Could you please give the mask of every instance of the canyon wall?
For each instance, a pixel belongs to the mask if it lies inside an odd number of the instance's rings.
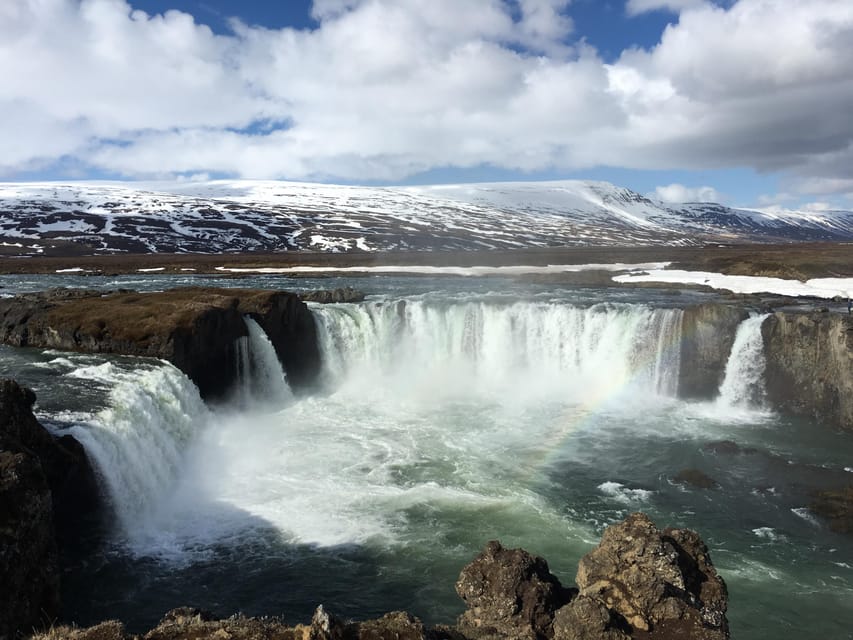
[[[805,313],[795,312],[776,312],[766,319],[762,327],[766,360],[765,381],[769,405],[780,412],[810,417],[830,425],[853,430],[853,317],[836,313],[818,312]]]

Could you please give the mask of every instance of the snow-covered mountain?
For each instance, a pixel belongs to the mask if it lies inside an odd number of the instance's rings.
[[[86,252],[188,252],[203,253],[300,250],[326,251],[449,250],[506,249],[532,247],[635,245],[692,245],[715,242],[853,241],[853,211],[816,212],[732,209],[718,204],[665,204],[608,183],[576,181],[450,185],[419,187],[361,187],[262,181],[214,181],[201,183],[0,183],[0,245],[5,253],[27,254],[68,250],[75,245]]]

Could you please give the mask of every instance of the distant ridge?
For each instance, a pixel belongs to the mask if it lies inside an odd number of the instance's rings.
[[[608,183],[580,181],[493,183],[404,187],[365,187],[267,181],[222,180],[209,182],[141,183],[84,182],[74,183],[0,183],[0,249],[4,255],[67,253],[175,253],[270,252],[294,250],[327,251],[470,250],[573,246],[688,246],[716,242],[748,242],[853,241],[853,211],[800,211],[735,209],[712,203],[665,204]]]

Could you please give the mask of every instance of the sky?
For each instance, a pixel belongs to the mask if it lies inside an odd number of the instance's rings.
[[[196,180],[222,178],[277,179],[362,184],[416,184],[485,181],[584,179],[605,180],[666,201],[715,201],[737,206],[853,209],[853,0],[205,0],[0,0],[0,180]]]

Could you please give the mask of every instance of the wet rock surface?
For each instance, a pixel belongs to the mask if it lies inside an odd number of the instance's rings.
[[[830,528],[834,531],[841,533],[853,533],[853,486],[838,489],[821,491],[816,494],[809,508],[815,514],[828,521]]]
[[[463,569],[456,585],[456,591],[469,608],[459,619],[459,629],[469,637],[507,637],[537,639],[551,637],[554,614],[559,607],[569,602],[573,593],[563,588],[558,579],[551,574],[546,561],[521,549],[505,549],[498,541],[491,541],[477,558]]]
[[[853,316],[834,313],[812,313],[776,312],[765,321],[762,327],[766,360],[765,380],[768,400],[773,407],[788,413],[810,417],[847,429],[853,429]]]
[[[703,398],[708,399],[716,396],[725,373],[726,364],[740,323],[748,317],[748,311],[741,306],[712,303],[690,307],[684,310],[682,325],[681,361],[685,366],[681,367],[679,382],[679,396],[687,398]]]
[[[319,356],[314,319],[307,307],[294,293],[243,289],[183,288],[161,292],[141,293],[125,290],[111,292],[55,290],[0,300],[0,342],[11,345],[152,357],[168,360],[192,379],[205,399],[222,397],[234,386],[237,368],[236,340],[249,333],[242,317],[250,316],[260,324],[272,343],[294,387],[310,385],[319,373]]]
[[[700,470],[699,469],[684,469],[680,471],[673,477],[673,481],[682,485],[686,485],[702,489],[714,489],[719,487],[719,484],[712,478]]]

